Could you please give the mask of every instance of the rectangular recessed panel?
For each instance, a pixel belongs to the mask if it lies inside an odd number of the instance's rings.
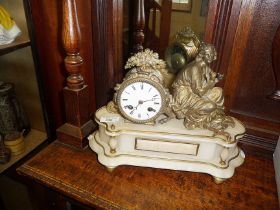
[[[199,145],[198,144],[186,143],[177,142],[167,141],[157,140],[147,139],[143,139],[137,138],[136,141],[135,149],[138,150],[148,151],[161,152],[171,153],[178,154],[193,155],[197,155]]]

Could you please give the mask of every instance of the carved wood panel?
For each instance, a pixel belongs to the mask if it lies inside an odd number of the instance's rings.
[[[227,82],[232,84],[232,79],[234,78],[235,88],[230,90],[229,105],[230,112],[250,117],[248,123],[258,120],[263,123],[258,125],[260,129],[266,129],[269,133],[273,132],[280,133],[280,106],[279,102],[267,99],[267,95],[273,91],[275,86],[275,80],[273,72],[272,57],[272,43],[278,27],[280,23],[280,1],[256,1],[252,1],[247,7],[243,7],[244,16],[239,18],[239,23],[250,19],[249,25],[239,25],[240,39],[246,39],[246,41],[239,52],[235,52],[243,56],[241,57],[237,56],[235,60],[232,59],[232,63],[234,67],[233,62],[240,62],[239,69],[239,74],[237,77],[231,77],[227,78]],[[236,39],[233,50],[238,49],[240,43]],[[265,126],[269,122],[274,125],[269,127]],[[236,69],[231,69],[231,71],[238,70]]]
[[[243,138],[243,142],[259,147],[265,150],[273,152],[280,132],[280,104],[275,101],[268,99],[267,95],[271,94],[273,90],[277,90],[279,78],[279,69],[275,68],[275,61],[273,70],[272,65],[272,49],[273,55],[277,54],[277,40],[277,35],[275,34],[280,22],[280,6],[279,1],[244,0],[240,1],[222,0],[209,1],[209,9],[206,27],[205,42],[212,43],[216,46],[219,56],[217,62],[212,65],[214,70],[223,74],[225,79],[217,85],[224,87],[225,99],[226,108],[229,114],[234,116],[243,121],[246,125],[248,134]]]
[[[92,42],[94,47],[92,51],[93,55],[95,68],[94,71],[95,83],[96,105],[98,107],[105,105],[108,101],[112,99],[113,89],[116,83],[122,79],[123,73],[123,49],[122,45],[123,35],[123,0],[109,1],[98,0],[96,1],[92,1],[92,28],[95,32],[92,38]]]
[[[216,61],[212,64],[212,68],[217,72],[223,74],[226,78],[228,66],[234,39],[235,32],[236,32],[240,9],[242,1],[225,0],[210,0],[209,3],[209,9],[208,14],[205,31],[205,42],[209,43],[214,44],[217,50],[218,57]],[[224,86],[225,79],[219,83],[219,86]]]

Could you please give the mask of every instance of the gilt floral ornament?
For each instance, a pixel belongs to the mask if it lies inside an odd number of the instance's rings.
[[[136,54],[129,58],[125,66],[125,69],[129,69],[135,67],[137,68],[138,67],[142,69],[144,71],[148,71],[152,69],[156,70],[165,69],[166,69],[166,64],[163,60],[159,59],[159,58],[158,54],[149,49],[145,49],[144,51],[136,53]]]

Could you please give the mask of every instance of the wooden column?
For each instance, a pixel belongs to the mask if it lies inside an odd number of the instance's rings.
[[[80,69],[83,64],[83,58],[79,55],[80,47],[80,30],[78,21],[77,17],[76,4],[75,0],[63,0],[63,15],[62,38],[65,51],[67,55],[64,61],[68,76],[66,80],[66,86],[63,90],[65,109],[66,119],[66,123],[57,129],[57,134],[58,140],[73,146],[80,148],[85,148],[88,142],[86,138],[94,129],[94,124],[92,120],[90,120],[89,103],[89,92],[88,87],[85,83]]]
[[[96,101],[96,107],[98,108],[107,104],[112,99],[115,85],[121,81],[124,73],[123,58],[123,0],[106,1],[102,0],[92,1],[92,15],[91,19],[93,30],[97,33],[94,33],[94,39],[92,39],[93,48],[92,52],[94,57],[94,72],[94,76],[96,79],[94,80]]]
[[[233,47],[234,39],[236,32],[239,16],[242,4],[242,1],[226,0],[211,0],[208,4],[208,13],[206,23],[204,41],[207,43],[215,44],[214,45],[216,48],[218,56],[216,61],[211,64],[211,67],[217,72],[223,75],[226,79],[227,77],[231,53]],[[223,88],[225,82],[225,78],[217,84]]]
[[[274,74],[276,85],[274,92],[269,96],[269,98],[276,101],[280,101],[280,59],[280,25],[278,28],[272,44],[272,61]]]
[[[133,52],[136,53],[142,51],[143,51],[144,47],[143,48],[144,41],[144,37],[145,19],[144,4],[144,0],[138,0],[134,1],[134,9],[135,13],[134,18],[134,23],[133,42]]]
[[[165,52],[166,49],[169,43],[170,29],[172,23],[171,23],[172,5],[172,1],[170,0],[163,0],[162,3],[160,19],[160,32],[159,47],[158,51],[160,58],[164,58]]]

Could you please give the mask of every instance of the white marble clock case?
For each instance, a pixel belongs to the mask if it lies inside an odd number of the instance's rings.
[[[235,127],[226,130],[231,136],[232,141],[228,142],[223,136],[214,136],[214,132],[204,129],[199,129],[189,130],[184,127],[182,120],[173,119],[164,124],[146,125],[148,124],[137,124],[126,121],[122,116],[116,113],[109,113],[105,106],[97,110],[95,120],[99,125],[99,129],[89,136],[89,145],[91,149],[97,153],[99,162],[111,170],[120,165],[129,165],[167,169],[197,172],[207,173],[211,175],[215,178],[217,184],[233,176],[235,169],[243,163],[245,156],[243,152],[237,145],[238,140],[245,134],[245,128],[238,120],[234,119],[235,123]]]

